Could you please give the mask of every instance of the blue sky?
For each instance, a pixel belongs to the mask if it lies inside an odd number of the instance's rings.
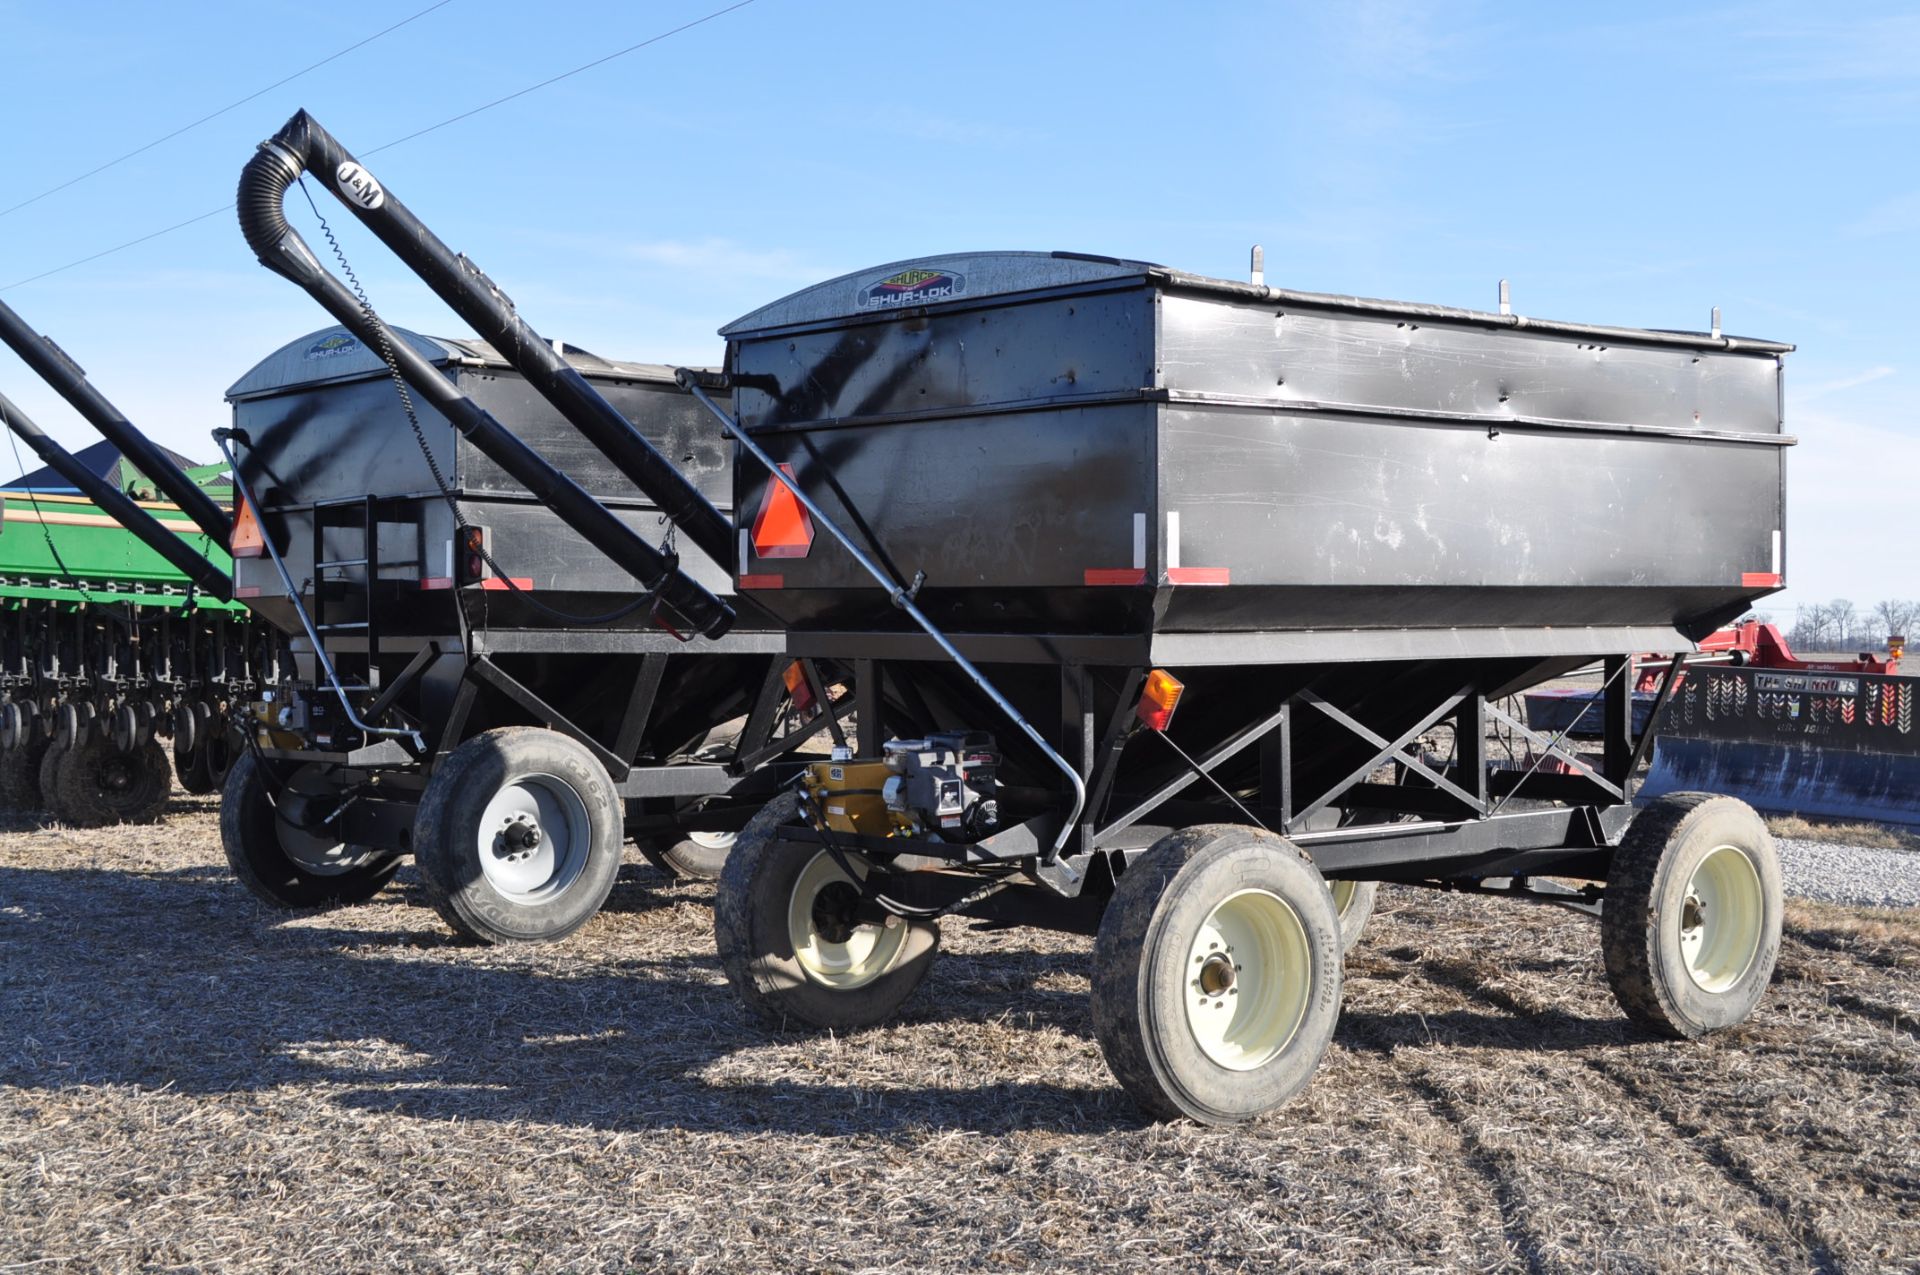
[[[1523,314],[1658,327],[1703,327],[1718,304],[1728,331],[1797,342],[1788,364],[1791,571],[1785,602],[1920,596],[1920,389],[1913,302],[1920,280],[1920,10],[1898,5],[1675,5],[882,3],[758,0],[693,30],[373,157],[369,166],[451,244],[476,258],[541,330],[610,355],[658,361],[714,361],[719,324],[805,283],[892,259],[970,248],[1057,248],[1144,258],[1237,278],[1253,241],[1265,244],[1269,281],[1290,286],[1491,308],[1502,276]],[[426,16],[144,154],[0,218],[0,296],[62,343],[128,413],[169,446],[205,458],[226,385],[269,350],[325,322],[307,297],[254,265],[227,213],[82,266],[12,288],[7,285],[225,204],[252,145],[304,105],[359,153],[722,7],[726,0],[526,4],[452,0]],[[0,3],[0,207],[8,207],[279,79],[432,3]],[[348,251],[384,315],[403,326],[456,335],[460,325],[352,226]],[[0,386],[72,446],[93,437],[6,354]]]

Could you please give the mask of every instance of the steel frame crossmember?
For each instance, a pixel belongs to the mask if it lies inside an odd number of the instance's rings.
[[[1303,690],[1295,697],[1378,749],[1368,760],[1337,781],[1318,798],[1297,810],[1291,808],[1291,793],[1282,798],[1282,831],[1291,831],[1294,823],[1311,817],[1367,778],[1388,760],[1423,775],[1438,788],[1454,796],[1478,816],[1489,812],[1485,798],[1460,787],[1407,748],[1438,721],[1454,713],[1473,693],[1465,688],[1449,696],[1391,742],[1310,690]],[[1291,721],[1282,723],[1282,729],[1290,729]]]

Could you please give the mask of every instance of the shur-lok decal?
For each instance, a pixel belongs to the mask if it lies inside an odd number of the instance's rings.
[[[911,268],[869,285],[859,293],[858,304],[860,309],[885,309],[936,302],[960,295],[965,291],[965,275],[953,271]]]

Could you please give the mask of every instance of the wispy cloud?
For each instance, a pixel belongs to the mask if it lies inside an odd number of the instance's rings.
[[[1914,191],[1877,202],[1866,210],[1861,217],[1846,226],[1843,232],[1854,237],[1873,237],[1896,234],[1920,232],[1920,191]]]
[[[1813,399],[1858,387],[1896,374],[1897,369],[1891,366],[1881,365],[1855,374],[1816,384],[1800,391],[1796,397],[1803,399]]]

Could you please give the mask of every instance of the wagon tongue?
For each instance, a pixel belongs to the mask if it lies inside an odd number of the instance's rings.
[[[451,251],[304,110],[259,148],[242,173],[237,200],[241,228],[261,263],[304,288],[345,327],[387,357],[395,372],[453,423],[470,442],[552,509],[559,518],[654,593],[665,628],[717,637],[732,627],[734,610],[679,570],[677,560],[651,545],[574,481],[461,393],[423,356],[393,334],[368,303],[322,266],[284,216],[286,191],[311,167],[329,190],[625,475],[690,541],[724,569],[731,569],[731,523],[545,340],[517,315],[513,303],[471,261]]]

